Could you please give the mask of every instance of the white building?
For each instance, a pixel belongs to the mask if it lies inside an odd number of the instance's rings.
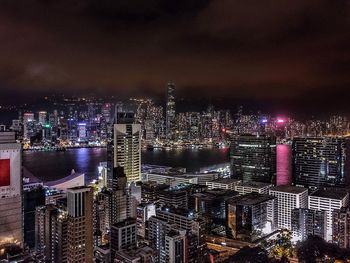
[[[23,245],[23,225],[22,202],[22,185],[21,148],[21,144],[15,142],[15,134],[12,132],[0,132],[0,212],[0,251],[3,244],[12,244]]]
[[[277,207],[278,217],[277,215],[278,221],[278,228],[291,230],[291,213],[293,209],[298,208],[307,208],[308,198],[308,191],[306,188],[290,186],[278,186],[270,188],[269,192],[270,195],[277,197]]]
[[[253,182],[248,182],[240,183],[236,184],[233,190],[237,191],[240,195],[242,195],[250,193],[269,194],[269,190],[272,186],[272,184],[259,182],[255,182],[251,181]]]
[[[209,190],[217,188],[222,189],[231,190],[235,190],[235,186],[242,182],[241,181],[236,179],[225,178],[221,178],[219,179],[218,179],[206,182],[206,186],[207,186]]]
[[[172,186],[175,186],[179,184],[193,184],[206,185],[206,183],[214,180],[218,179],[219,174],[215,172],[211,173],[192,173],[170,172],[168,173],[143,173],[142,176],[142,180],[143,182],[148,181],[154,181],[160,184],[166,183]]]
[[[349,194],[346,190],[340,189],[328,189],[326,190],[318,190],[311,194],[308,199],[308,203],[309,209],[325,211],[327,215],[326,239],[326,241],[331,241],[333,233],[333,210],[348,206],[349,200]]]

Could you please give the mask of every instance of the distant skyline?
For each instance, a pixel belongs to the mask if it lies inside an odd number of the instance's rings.
[[[209,101],[223,98],[225,105],[246,105],[263,110],[321,115],[341,112],[350,113],[348,98],[350,82],[350,3],[345,0],[333,1],[325,0],[267,1],[251,0],[247,1],[229,0],[183,0],[173,1],[153,0],[149,1],[137,0],[74,0],[47,1],[33,0],[0,0],[0,104],[23,102],[34,103],[39,97],[55,92],[82,95],[92,92],[102,95],[113,95],[123,98],[130,96],[164,98],[167,81],[176,82],[178,98],[184,97],[189,100],[200,101],[199,96]]]

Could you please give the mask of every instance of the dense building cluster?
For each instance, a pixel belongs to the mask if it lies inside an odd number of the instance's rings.
[[[133,100],[138,106],[134,112],[104,102],[97,111],[97,104],[89,102],[87,113],[68,108],[68,119],[57,110],[50,114],[40,111],[37,120],[32,113],[24,113],[23,120],[14,121],[11,131],[0,131],[0,240],[0,257],[9,261],[44,262],[127,262],[159,262],[224,262],[244,247],[265,246],[271,257],[281,237],[293,244],[306,240],[310,235],[317,236],[342,248],[350,249],[349,174],[349,142],[346,136],[341,136],[347,129],[343,118],[331,118],[331,125],[319,123],[309,132],[307,127],[290,120],[257,115],[243,115],[241,108],[233,119],[228,111],[216,111],[210,106],[206,112],[175,113],[175,85],[170,83],[167,88],[166,114],[150,100]],[[107,160],[99,166],[99,178],[87,184],[83,175],[74,172],[66,178],[52,182],[41,182],[22,168],[21,153],[28,140],[34,145],[38,138],[38,129],[42,132],[41,140],[51,141],[55,139],[77,143],[102,140],[107,148]],[[185,168],[151,165],[141,165],[141,148],[144,141],[148,144],[162,139],[166,145],[175,146],[175,142],[214,141],[214,137],[224,139],[230,144],[230,175],[213,171],[187,172]],[[281,162],[281,153],[290,153]],[[314,134],[314,128],[323,126],[318,132]],[[293,253],[289,252],[283,256],[293,257]]]

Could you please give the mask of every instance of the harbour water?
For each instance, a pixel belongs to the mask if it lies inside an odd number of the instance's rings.
[[[37,152],[25,151],[23,155],[23,164],[31,173],[45,182],[62,178],[70,174],[72,169],[80,173],[85,173],[88,180],[96,177],[98,164],[105,161],[107,152],[105,148],[80,148],[76,149],[69,149],[63,152]],[[162,165],[176,167],[185,167],[190,172],[198,171],[202,167],[229,162],[229,149],[224,149],[213,148],[209,149],[187,149],[159,150],[150,151],[142,150],[142,163],[149,164]]]

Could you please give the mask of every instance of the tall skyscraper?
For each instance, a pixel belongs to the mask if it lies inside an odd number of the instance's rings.
[[[45,111],[40,111],[38,114],[38,120],[39,124],[43,125],[46,124],[47,120],[47,112]]]
[[[297,185],[312,188],[324,186],[330,186],[343,187],[348,184],[348,173],[350,166],[349,156],[347,144],[348,144],[348,139],[337,137],[319,137],[315,138],[307,137],[305,138],[294,138],[293,143],[293,172],[294,184]]]
[[[24,112],[23,119],[23,135],[25,139],[30,139],[29,127],[31,123],[35,121],[34,116],[34,114],[32,113],[27,113],[29,112],[25,113]]]
[[[118,113],[117,120],[117,124],[114,124],[114,136],[112,149],[109,154],[113,153],[113,167],[117,167],[119,166],[123,167],[127,178],[128,182],[136,181],[140,181],[141,171],[141,124],[133,124],[133,118],[130,113]],[[113,169],[110,166],[109,169]],[[112,176],[111,172],[109,176]]]
[[[176,115],[175,110],[175,84],[173,83],[168,83],[167,88],[167,93],[166,112],[166,138],[169,139],[173,139],[174,137],[175,119]]]
[[[68,215],[67,238],[68,243],[67,258],[67,263],[74,263],[78,262],[93,263],[93,192],[92,188],[88,187],[75,187],[67,190],[67,209]]]
[[[274,184],[276,180],[276,138],[268,136],[242,135],[233,135],[231,142],[231,151],[230,156],[232,172],[232,177],[246,182],[256,181],[257,182],[272,183]]]
[[[65,207],[61,207],[51,204],[44,206],[39,206],[36,208],[35,219],[35,250],[37,257],[41,259],[46,262],[58,263],[63,262],[67,262],[67,251],[68,247],[67,236],[67,213]]]
[[[6,245],[11,244],[23,246],[23,229],[22,196],[22,153],[21,144],[15,142],[15,132],[0,132],[0,212],[0,249]]]

